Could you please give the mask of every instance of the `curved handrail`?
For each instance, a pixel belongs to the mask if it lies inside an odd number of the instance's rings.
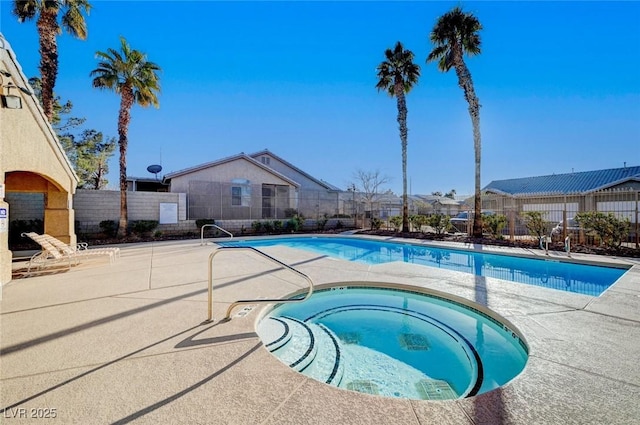
[[[239,300],[232,303],[228,308],[225,316],[221,321],[226,321],[230,319],[231,310],[241,304],[246,304],[260,302],[269,302],[290,303],[306,301],[313,293],[314,288],[314,284],[311,278],[307,275],[267,254],[253,247],[243,246],[226,246],[218,248],[210,254],[209,259],[208,288],[208,314],[207,323],[212,320],[213,265],[213,260],[216,255],[226,250],[242,250],[251,251],[258,254],[282,267],[295,273],[307,280],[309,284],[309,291],[305,297],[296,299],[257,299]]]
[[[201,228],[201,246],[205,244],[204,241],[204,228],[207,227],[214,227],[225,233],[229,235],[231,240],[233,238],[233,234],[217,225],[213,224],[204,224]]]

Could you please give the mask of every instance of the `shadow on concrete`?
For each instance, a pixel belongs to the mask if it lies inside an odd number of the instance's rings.
[[[131,414],[117,421],[113,422],[113,424],[125,424],[136,420],[186,395],[214,379],[230,369],[248,357],[259,348],[260,348],[263,343],[259,342],[236,359],[231,362],[214,373],[179,392],[147,407]]]
[[[11,354],[23,350],[60,338],[117,320],[123,319],[131,316],[187,298],[202,294],[207,293],[207,288],[190,292],[133,309],[101,318],[79,325],[36,338],[0,349],[0,356]],[[214,287],[214,289],[228,286],[249,280],[281,270],[281,267],[263,272],[250,275]],[[294,266],[319,260],[326,257],[324,255],[307,260],[292,264]],[[115,294],[104,298],[111,298],[119,296],[119,294]],[[46,308],[49,306],[43,306],[42,308]]]
[[[505,416],[505,407],[501,388],[497,388],[484,395],[473,398],[473,419],[474,423],[479,424],[502,425],[507,423]],[[484,260],[482,256],[475,256],[474,261],[475,282],[474,301],[483,306],[489,308],[489,296],[486,279],[483,275]],[[482,327],[482,323],[478,321],[476,327],[476,339],[475,343],[476,349],[481,353],[484,349],[484,332]],[[491,403],[482,402],[479,400],[487,397],[491,397],[492,401]],[[489,406],[489,409],[479,409]]]
[[[190,332],[200,327],[202,325],[197,325],[146,346],[117,358],[73,377],[65,380],[55,385],[14,403],[12,405],[4,407],[0,409],[0,414],[10,410],[64,386],[121,361],[143,352],[148,349],[166,342],[179,336]],[[258,336],[254,333],[245,333],[247,334],[232,335],[215,338],[209,338],[204,342],[198,342],[194,345],[213,344],[251,338]],[[194,336],[221,324],[216,323],[197,333]],[[192,340],[191,336],[182,342]],[[258,342],[257,348],[263,343]]]

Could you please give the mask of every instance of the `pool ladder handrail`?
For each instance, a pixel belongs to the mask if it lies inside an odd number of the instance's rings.
[[[233,234],[225,229],[221,228],[220,226],[213,224],[204,224],[201,228],[201,240],[200,244],[201,246],[205,244],[204,239],[204,228],[207,227],[214,227],[227,234],[230,236],[230,239],[233,239]]]
[[[230,316],[233,309],[239,305],[243,304],[264,303],[274,302],[283,303],[294,303],[306,301],[313,293],[314,289],[314,285],[313,281],[309,276],[271,256],[253,247],[243,246],[224,246],[218,248],[211,253],[209,257],[208,288],[208,317],[205,323],[212,321],[213,264],[214,257],[225,250],[244,250],[253,252],[282,267],[291,271],[307,280],[309,287],[308,293],[303,298],[287,299],[256,299],[238,300],[232,303],[227,309],[225,317],[220,321],[226,321],[230,320]]]

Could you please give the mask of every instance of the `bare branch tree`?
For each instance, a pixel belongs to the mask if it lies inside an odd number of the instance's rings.
[[[353,177],[356,182],[355,184],[364,199],[370,210],[372,209],[372,205],[381,191],[382,186],[390,182],[390,177],[381,174],[379,170],[371,171],[366,171],[359,169],[354,173]]]

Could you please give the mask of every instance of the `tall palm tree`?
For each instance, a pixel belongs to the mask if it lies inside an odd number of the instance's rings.
[[[51,122],[54,112],[54,89],[58,72],[58,51],[56,38],[63,30],[80,39],[84,40],[87,36],[87,29],[84,14],[89,14],[92,5],[86,0],[15,0],[12,12],[20,22],[33,19],[38,16],[36,24],[39,36],[40,52],[40,62],[39,69],[41,74],[42,92],[42,106],[47,119]]]
[[[91,72],[90,76],[94,77],[92,84],[95,88],[112,90],[121,97],[118,119],[119,150],[120,154],[120,185],[121,197],[120,218],[117,236],[122,237],[127,232],[128,219],[127,207],[126,156],[128,141],[128,129],[131,118],[130,112],[135,103],[144,107],[152,106],[158,108],[159,104],[157,96],[160,90],[158,71],[162,70],[158,65],[147,60],[146,54],[130,48],[124,37],[120,37],[121,49],[117,51],[111,48],[104,52],[100,51],[96,52],[96,56],[99,60],[98,67]]]
[[[458,84],[463,89],[472,123],[475,155],[475,183],[473,237],[482,237],[481,192],[481,156],[480,111],[480,104],[475,92],[471,75],[464,61],[463,55],[473,56],[479,54],[481,42],[478,32],[482,29],[482,25],[473,14],[463,12],[461,8],[457,6],[450,11],[441,16],[437,21],[430,35],[430,40],[435,46],[427,58],[427,63],[437,60],[439,69],[446,73],[453,67],[458,78]]]
[[[414,54],[409,50],[404,49],[402,43],[398,41],[393,50],[386,48],[385,55],[385,60],[378,65],[377,70],[377,75],[379,80],[375,87],[379,90],[386,90],[389,96],[397,98],[397,106],[398,112],[397,119],[399,127],[402,150],[403,201],[402,232],[409,232],[407,185],[407,111],[405,94],[407,94],[417,82],[420,75],[420,67],[413,62]]]

